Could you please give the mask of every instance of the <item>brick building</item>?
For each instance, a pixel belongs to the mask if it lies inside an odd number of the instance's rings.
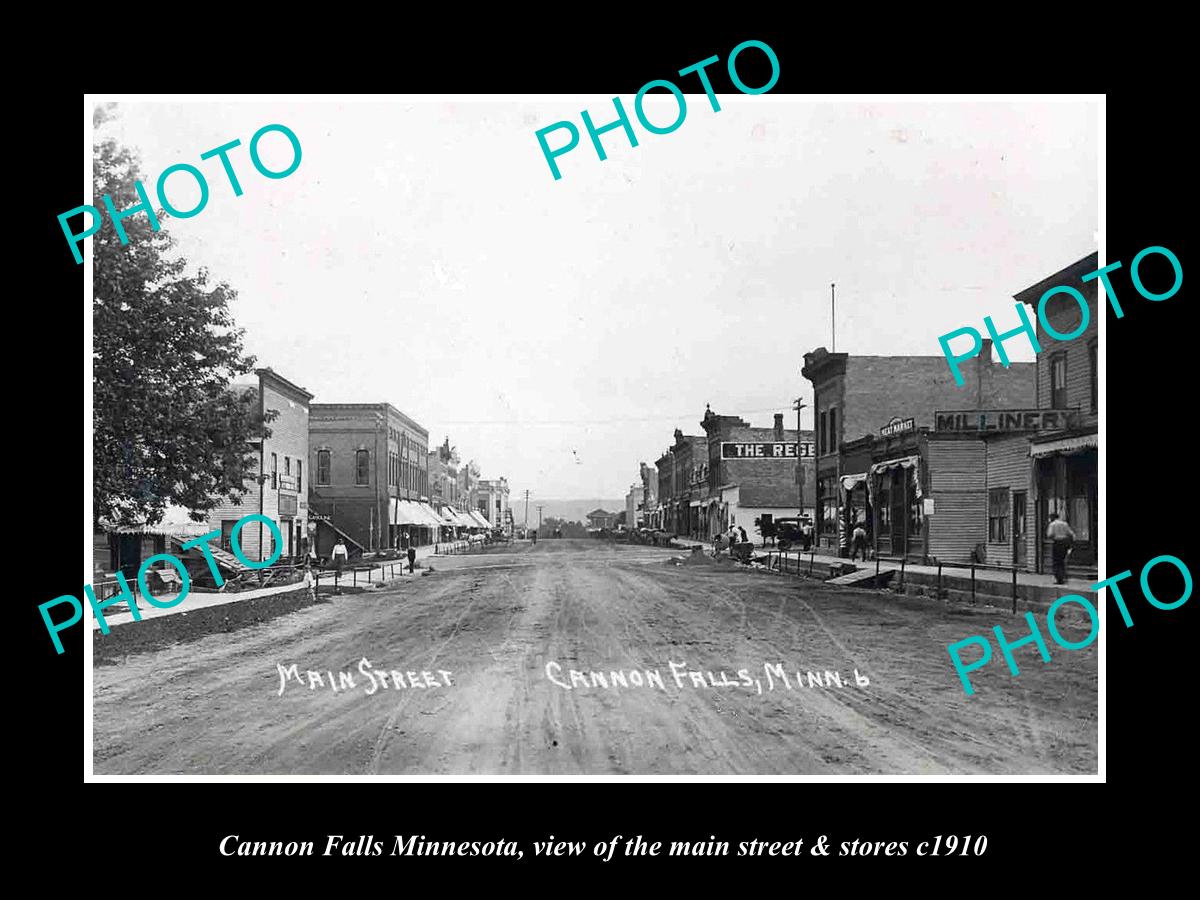
[[[973,365],[963,366],[964,385],[957,386],[943,356],[899,356],[871,357],[829,352],[823,347],[806,354],[802,375],[813,384],[816,433],[816,522],[819,546],[828,552],[848,553],[850,533],[857,521],[864,524],[875,552],[893,556],[958,558],[973,551],[981,524],[980,497],[986,498],[986,454],[955,436],[930,437],[940,412],[1030,408],[1035,398],[1035,363],[1014,363],[1006,368],[993,362],[991,341],[985,341]]]
[[[657,527],[667,531],[674,531],[674,461],[672,452],[668,449],[655,461],[655,469],[657,480],[658,512]]]
[[[708,478],[707,436],[686,435],[678,428],[674,434],[675,441],[670,450],[672,465],[672,503],[668,530],[674,533],[699,539],[702,533],[701,508],[708,496],[707,478]]]
[[[275,411],[278,415],[267,424],[271,436],[253,443],[259,459],[244,475],[245,492],[239,504],[224,497],[208,514],[209,531],[220,529],[222,550],[231,551],[232,526],[246,515],[259,513],[277,522],[282,538],[280,562],[303,558],[307,551],[309,537],[308,480],[312,470],[308,468],[310,402],[313,395],[268,368],[257,369],[255,384],[234,384],[231,389],[257,394],[260,414]],[[271,532],[263,522],[251,522],[239,531],[239,544],[245,558],[256,562],[269,558],[275,549]],[[188,556],[198,555],[194,549]]]
[[[745,528],[749,537],[755,539],[755,520],[765,517],[776,519],[801,514],[798,472],[804,474],[805,511],[811,511],[815,498],[815,480],[813,432],[784,428],[782,412],[775,415],[773,428],[754,427],[739,417],[718,415],[707,409],[701,424],[706,433],[707,477],[707,496],[702,500],[701,537],[709,541],[732,525]]]
[[[408,541],[421,545],[433,541],[443,520],[429,507],[428,454],[428,431],[389,403],[367,404],[314,404],[310,407],[309,426],[311,486],[310,501],[319,526],[316,530],[318,555],[328,557],[338,536],[345,538],[352,553],[400,546]]]

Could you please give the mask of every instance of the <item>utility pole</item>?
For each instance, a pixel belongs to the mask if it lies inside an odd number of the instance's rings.
[[[798,488],[799,516],[804,516],[804,480],[803,459],[801,455],[803,444],[801,432],[801,410],[807,406],[797,397],[794,407],[797,413],[797,476]]]
[[[529,496],[530,492],[527,488],[524,492],[525,498],[525,509],[524,526],[527,532],[528,528],[528,520],[529,500]]]
[[[832,331],[831,352],[836,352],[836,312],[835,289],[835,283],[831,283],[831,319]]]
[[[537,505],[538,517],[538,530],[540,533],[542,526],[542,515],[543,505]]]

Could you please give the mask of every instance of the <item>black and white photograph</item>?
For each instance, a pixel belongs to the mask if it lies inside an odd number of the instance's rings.
[[[801,95],[766,90],[757,75],[707,93],[692,73],[638,95],[88,95],[91,199],[61,219],[63,259],[82,270],[90,303],[88,589],[42,606],[47,645],[86,643],[88,777],[488,778],[772,777],[838,779],[997,777],[1101,780],[1102,695],[1104,342],[1113,292],[1129,307],[1170,292],[1175,256],[1157,250],[1105,273],[1103,96]]]

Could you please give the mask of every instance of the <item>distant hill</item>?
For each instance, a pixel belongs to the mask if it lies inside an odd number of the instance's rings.
[[[587,499],[571,500],[537,499],[531,497],[529,503],[529,525],[536,528],[537,520],[537,506],[542,505],[542,518],[555,517],[569,521],[576,521],[587,525],[586,514],[599,507],[613,513],[619,513],[625,510],[625,499]],[[515,523],[519,526],[524,523],[525,507],[524,498],[509,497]]]

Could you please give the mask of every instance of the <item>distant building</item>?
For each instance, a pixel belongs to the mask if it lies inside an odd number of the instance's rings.
[[[685,434],[679,429],[675,429],[675,442],[670,451],[673,465],[672,488],[672,503],[669,512],[668,531],[699,539],[702,534],[701,507],[708,494],[707,486],[708,472],[707,437]]]
[[[587,514],[588,527],[595,529],[606,529],[610,530],[614,528],[617,522],[618,514],[613,512],[609,512],[600,507]]]
[[[707,471],[708,495],[702,502],[702,537],[709,541],[732,526],[742,526],[753,539],[755,520],[772,520],[811,512],[815,503],[815,482],[813,432],[783,428],[783,414],[776,413],[773,428],[754,427],[739,417],[718,415],[707,409],[701,424],[706,431],[708,466]],[[805,479],[803,511],[800,506],[800,487],[797,483],[798,466]]]
[[[640,520],[640,512],[643,503],[644,491],[643,485],[639,482],[631,485],[625,499],[626,503],[623,524],[632,529],[638,527]]]
[[[511,531],[511,521],[509,501],[510,490],[506,478],[502,477],[498,479],[481,479],[476,482],[474,496],[475,507],[487,520],[492,528],[499,527]]]
[[[658,488],[658,519],[656,527],[669,531],[674,531],[674,480],[675,468],[672,450],[668,449],[656,460],[655,466]]]
[[[659,478],[657,469],[643,462],[638,464],[641,483],[641,500],[639,508],[638,525],[642,527],[653,528],[661,528],[661,508],[658,497]]]

